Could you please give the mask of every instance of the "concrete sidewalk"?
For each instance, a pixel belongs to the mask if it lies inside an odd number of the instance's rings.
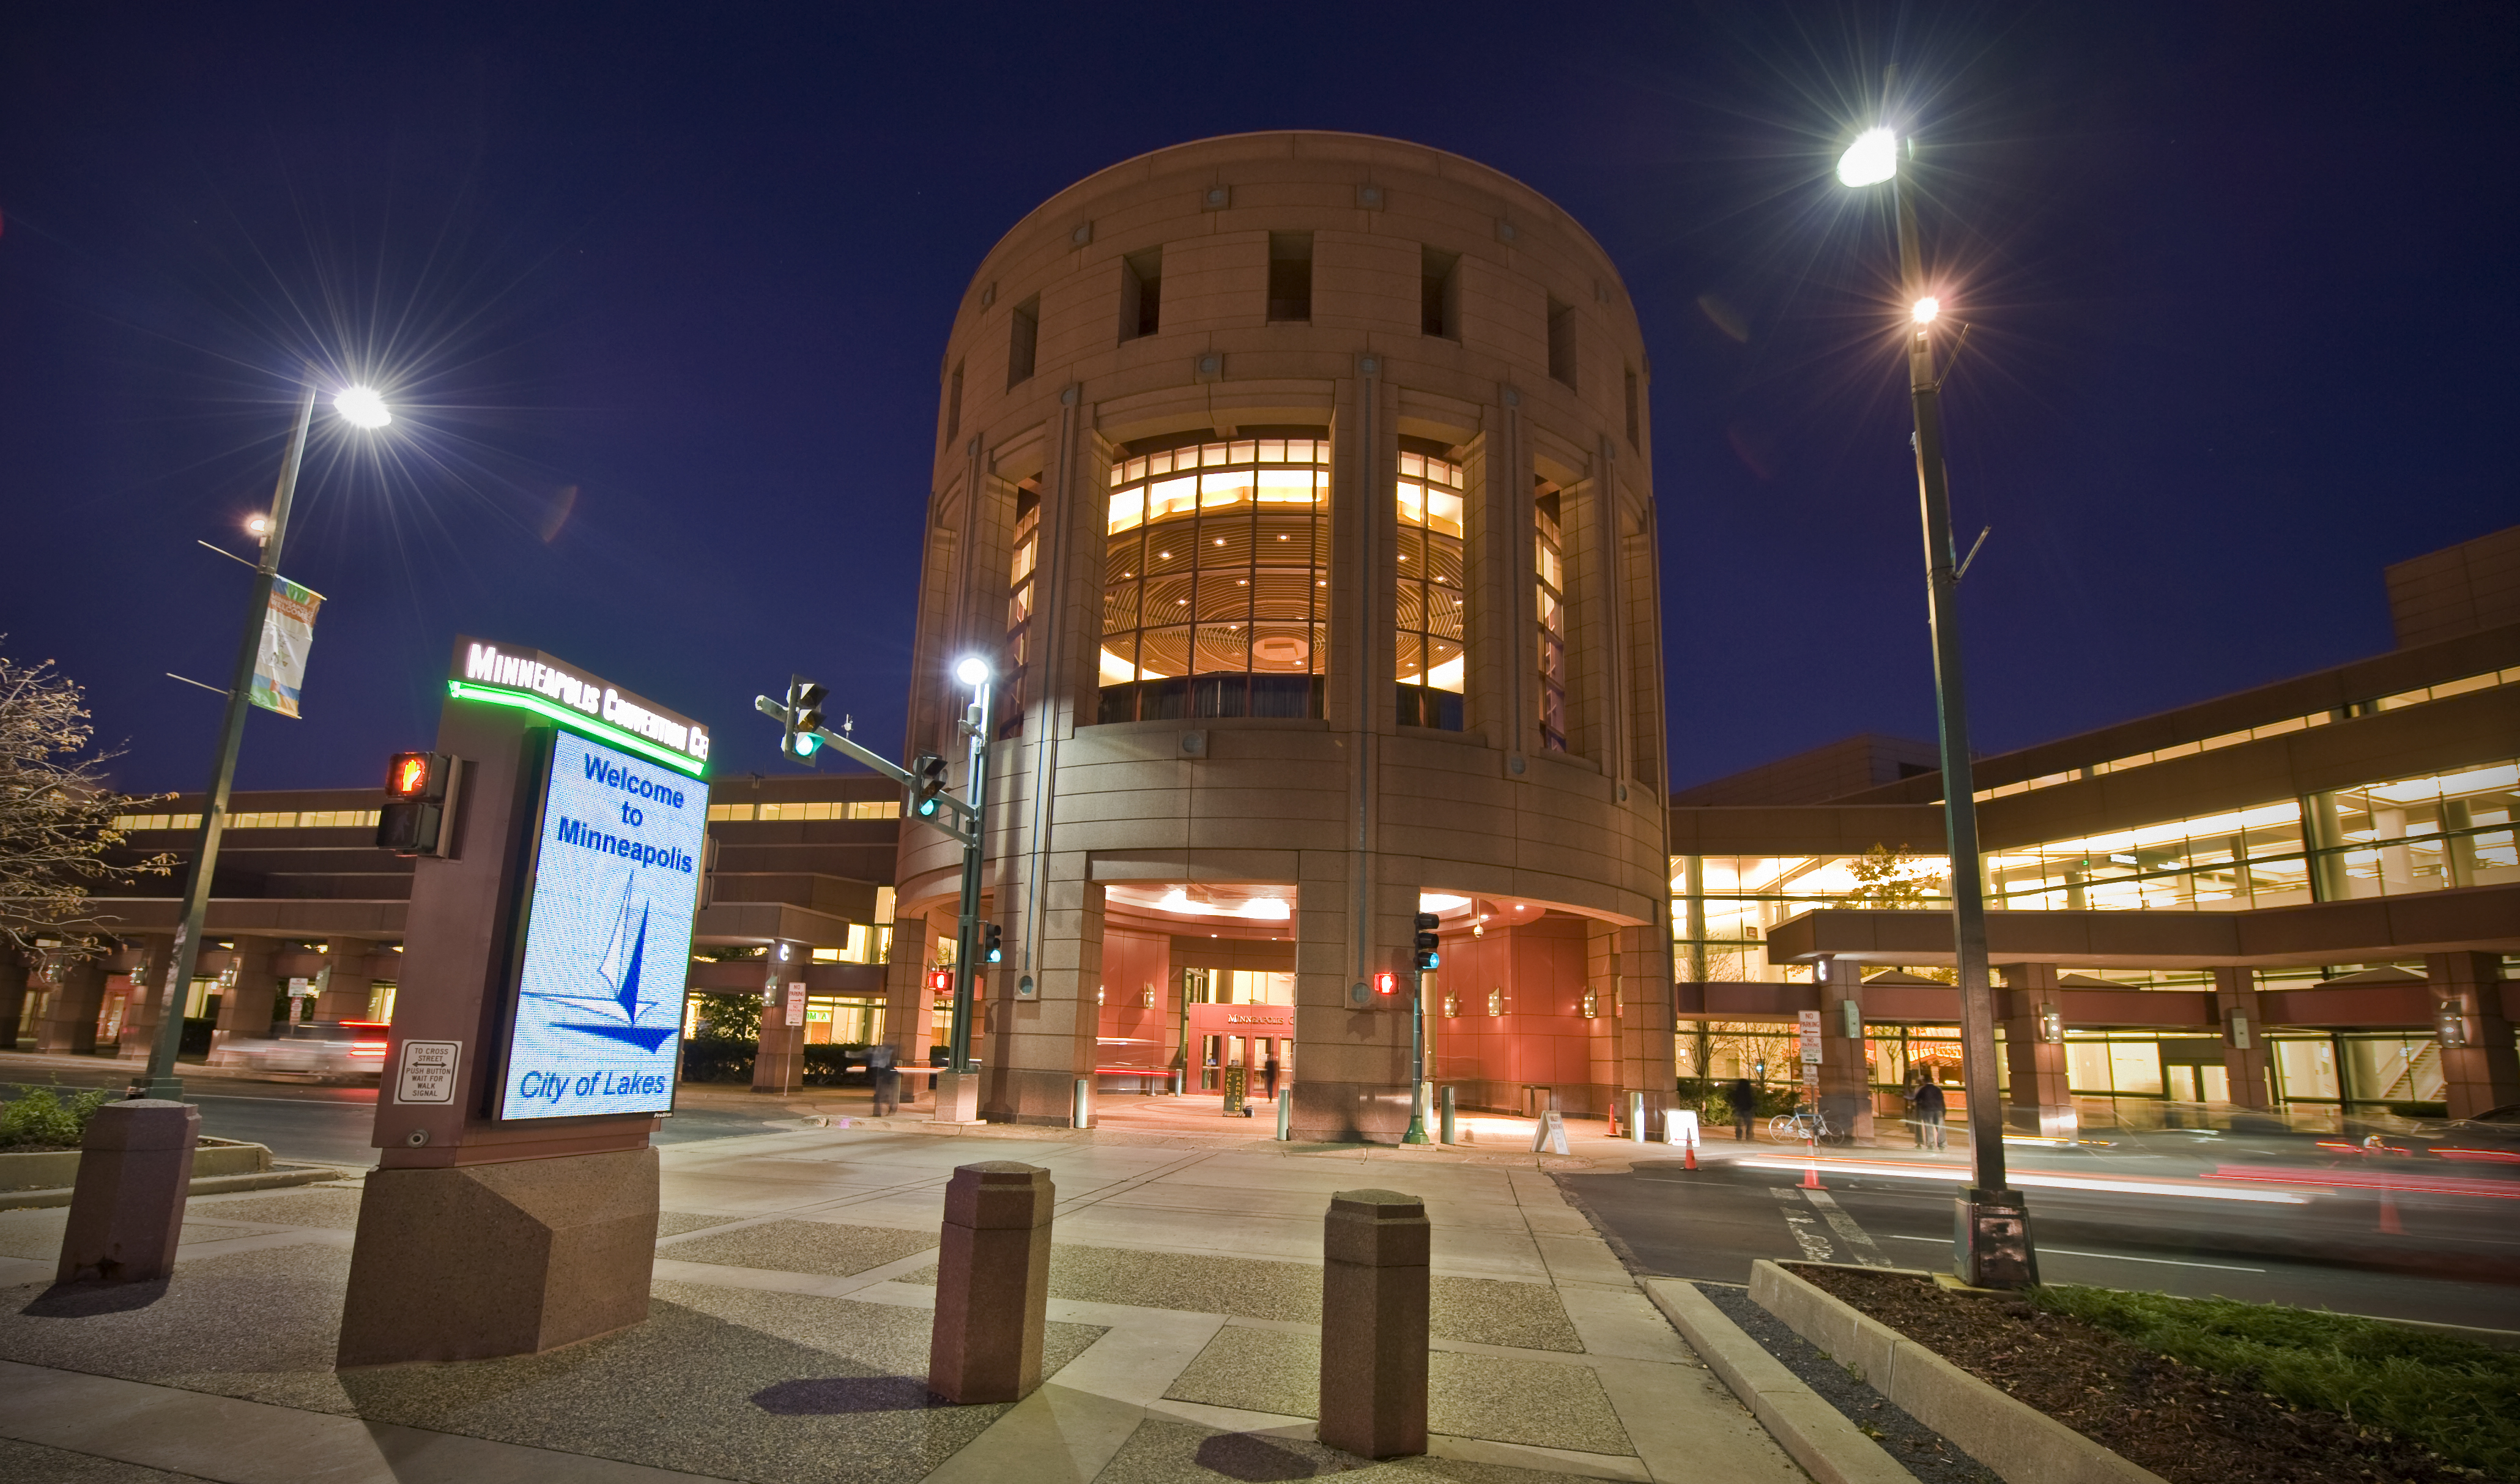
[[[652,1317],[637,1328],[534,1358],[336,1373],[332,1366],[357,1183],[193,1201],[176,1278],[158,1290],[46,1295],[61,1212],[0,1216],[0,1480],[517,1480],[997,1481],[1277,1480],[1359,1468],[1370,1478],[1797,1481],[1804,1475],[1664,1320],[1526,1147],[1449,1151],[1280,1145],[1255,1130],[1201,1133],[1192,1107],[1090,1131],[891,1126],[822,1127],[667,1147]],[[1372,1466],[1313,1442],[1322,1217],[1331,1191],[1367,1185],[1422,1195],[1435,1228],[1429,1456]],[[1021,1404],[951,1408],[929,1398],[922,1382],[943,1184],[955,1164],[1015,1158],[1052,1169],[1059,1193],[1045,1386]],[[748,1104],[774,1116],[854,1118],[763,1098]],[[1668,1152],[1627,1145],[1591,1151],[1620,1156]]]

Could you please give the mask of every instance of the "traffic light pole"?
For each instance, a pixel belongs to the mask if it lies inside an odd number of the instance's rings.
[[[1423,969],[1413,973],[1411,1070],[1411,1122],[1401,1142],[1405,1145],[1423,1145],[1431,1143],[1426,1127],[1424,1050],[1424,1003],[1428,974]]]
[[[973,688],[974,698],[962,726],[968,735],[968,800],[973,813],[964,842],[952,1022],[949,1047],[949,1067],[958,1074],[974,1071],[969,1055],[972,1002],[979,950],[979,922],[984,841],[980,825],[985,808],[993,684],[984,680]]]
[[[286,450],[258,561],[248,594],[248,612],[234,667],[196,847],[187,874],[181,918],[168,962],[146,1074],[131,1087],[136,1097],[181,1101],[182,1083],[175,1073],[182,1038],[184,1012],[198,960],[257,661],[317,392],[311,382],[303,390],[296,423]]]

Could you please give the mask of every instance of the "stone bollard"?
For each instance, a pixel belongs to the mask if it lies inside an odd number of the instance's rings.
[[[128,1100],[100,1105],[88,1123],[56,1278],[65,1284],[90,1278],[107,1282],[136,1282],[167,1278],[171,1273],[185,1211],[201,1114],[193,1104],[164,1100]]]
[[[1371,1459],[1423,1454],[1427,1430],[1430,1227],[1420,1198],[1387,1190],[1336,1192],[1326,1219],[1318,1436],[1321,1443]]]
[[[1012,1402],[1029,1394],[1040,1385],[1055,1191],[1049,1171],[1013,1161],[988,1161],[958,1167],[949,1181],[937,1272],[937,1298],[931,1342],[928,1389],[956,1404]]]

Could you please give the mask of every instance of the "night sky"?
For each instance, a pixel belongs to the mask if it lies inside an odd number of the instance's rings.
[[[402,418],[381,441],[320,417],[284,570],[325,594],[301,720],[251,717],[242,787],[374,785],[388,751],[428,742],[456,632],[539,647],[714,725],[720,773],[775,767],[776,734],[747,704],[803,670],[880,746],[900,738],[940,351],[966,279],[999,235],[1057,189],[1129,156],[1215,133],[1307,127],[1394,135],[1469,156],[1527,181],[1586,224],[1623,269],[1650,348],[1675,780],[1693,783],[1861,730],[1932,735],[1912,472],[1882,219],[1829,173],[1838,147],[1881,110],[1881,66],[1898,62],[1931,251],[1970,338],[1947,399],[1958,525],[1995,530],[1963,592],[1978,747],[1999,751],[2388,648],[2381,566],[2520,519],[2515,488],[2520,10],[2510,5],[1740,6],[932,7],[878,20],[869,7],[23,5],[0,20],[0,626],[13,658],[52,657],[84,686],[126,787],[200,788],[220,702],[161,672],[225,684],[248,573],[195,542],[248,551],[239,521],[268,499],[302,365],[381,380]]]

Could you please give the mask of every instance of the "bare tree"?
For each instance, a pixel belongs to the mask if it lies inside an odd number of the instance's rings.
[[[100,923],[88,909],[90,887],[125,883],[137,875],[168,875],[174,858],[163,854],[119,868],[104,857],[124,838],[112,825],[117,814],[172,795],[133,796],[110,788],[102,766],[119,753],[89,751],[93,731],[79,686],[56,671],[51,660],[21,664],[0,653],[0,941],[24,951],[33,948],[35,935],[59,936],[71,953],[95,953]]]

